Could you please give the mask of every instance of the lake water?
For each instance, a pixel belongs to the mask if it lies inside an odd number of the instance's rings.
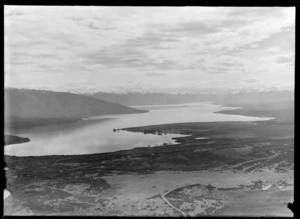
[[[11,194],[7,189],[4,189],[3,195],[4,197],[3,196],[4,199],[8,198]]]
[[[161,145],[164,143],[174,143],[173,137],[177,137],[184,136],[177,134],[155,135],[124,131],[113,132],[113,128],[117,129],[140,126],[161,124],[187,122],[233,121],[255,121],[272,119],[265,117],[252,117],[236,115],[213,113],[220,110],[237,109],[233,107],[226,107],[209,103],[190,103],[186,104],[166,105],[135,106],[135,108],[150,110],[146,113],[114,115],[109,115],[86,118],[84,120],[68,124],[39,127],[18,133],[11,133],[23,137],[28,137],[31,141],[26,143],[10,145],[5,147],[5,154],[9,155],[22,156],[59,155],[87,154],[109,152],[138,147]]]
[[[211,139],[208,137],[198,137],[194,139],[198,140]]]

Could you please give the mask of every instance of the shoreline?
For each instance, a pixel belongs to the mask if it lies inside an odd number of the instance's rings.
[[[276,101],[268,103],[263,103],[259,105],[249,104],[236,104],[232,103],[226,104],[223,106],[235,107],[239,107],[238,109],[224,110],[218,111],[214,113],[237,115],[249,116],[262,117],[273,117],[269,120],[263,121],[257,121],[257,123],[274,124],[290,123],[294,123],[294,112],[295,114],[294,105],[294,100],[288,100],[283,102],[281,101]]]
[[[29,119],[24,123],[20,125],[19,123],[22,123],[22,121],[18,121],[17,123],[8,123],[4,125],[4,138],[7,138],[8,143],[5,143],[4,146],[8,146],[14,144],[18,144],[25,143],[30,141],[30,139],[26,137],[21,137],[17,135],[20,133],[40,127],[54,126],[61,125],[66,125],[72,123],[76,123],[81,121],[86,122],[92,123],[94,122],[105,121],[113,119],[114,118],[107,118],[87,119],[85,119],[90,117],[83,117],[81,118],[72,118],[68,119],[64,118],[51,118],[35,119],[31,120]],[[149,111],[145,110],[140,110],[140,111],[136,113],[145,113]],[[128,114],[136,114],[134,113],[125,113]],[[108,115],[112,115],[114,114],[110,114]]]
[[[275,126],[266,123],[250,122],[196,122],[194,123],[180,123],[128,128],[132,131],[161,132],[184,134],[189,136],[175,138],[180,144],[154,147],[141,147],[113,152],[92,154],[33,156],[21,157],[5,155],[7,184],[7,188],[12,194],[4,200],[4,215],[51,215],[138,216],[178,216],[182,215],[176,208],[191,216],[223,215],[238,216],[261,216],[265,215],[284,216],[292,215],[283,202],[293,202],[294,138],[294,125],[289,123],[279,123]],[[178,191],[191,190],[199,191],[201,196],[190,196],[188,192],[184,195]],[[207,189],[211,189],[210,184],[214,187],[213,193],[207,194]],[[238,211],[242,203],[244,212]],[[200,137],[208,137],[208,139],[196,140]],[[274,201],[270,202],[266,197],[270,197]],[[187,209],[181,206],[192,206]],[[165,199],[174,207],[169,206]],[[251,180],[255,181],[252,187]]]
[[[217,102],[209,102],[213,104],[231,107],[239,107],[238,109],[222,110],[213,113],[220,114],[241,115],[245,116],[266,117],[274,117],[270,119],[265,121],[252,121],[249,123],[266,124],[270,124],[274,125],[275,124],[282,123],[282,121],[267,112],[262,111],[258,112],[251,112],[247,111],[247,106],[253,106],[251,105],[226,104],[222,104]],[[156,134],[156,132],[166,131],[167,130],[146,130],[153,127],[159,127],[159,126],[163,127],[171,125],[190,124],[211,124],[211,125],[215,124],[217,125],[221,123],[224,124],[236,123],[238,124],[246,121],[214,121],[210,122],[199,122],[177,123],[173,123],[153,125],[133,127],[122,128],[121,130],[129,131],[134,132],[145,132],[152,133]],[[63,124],[74,123],[80,121],[92,121],[107,120],[106,118],[102,119],[85,119],[90,117],[86,117],[84,118],[77,118],[65,121],[58,120],[58,123],[55,119],[53,124],[49,124],[45,125],[44,123],[35,125],[30,127],[29,129],[35,128],[40,126],[57,125]],[[169,134],[181,134],[185,135],[185,134],[189,135],[191,133],[185,132],[174,132],[167,131],[168,135]],[[178,140],[183,137],[177,137],[172,139],[174,139],[176,143],[182,143]],[[141,111],[136,113],[143,113],[150,112],[147,110],[139,110]],[[120,151],[104,152],[107,153],[111,153],[118,152],[124,150],[118,150]],[[46,156],[62,156],[60,155],[43,155]],[[78,155],[68,155],[71,156],[81,156],[80,154]],[[132,150],[136,148],[126,149],[127,150]],[[29,141],[23,141],[22,144]],[[16,136],[15,137],[21,138],[23,137]],[[26,156],[29,157],[36,157],[34,156]],[[6,144],[6,146],[13,144]],[[178,145],[176,144],[169,144],[172,145]],[[188,104],[187,102],[182,104]],[[15,129],[18,131],[21,129]],[[102,154],[101,152],[96,154]],[[134,113],[128,113],[131,114],[136,114]],[[29,137],[24,139],[29,139]],[[9,154],[5,156],[10,156]],[[147,147],[145,146],[140,148]],[[110,119],[112,118],[107,118]]]

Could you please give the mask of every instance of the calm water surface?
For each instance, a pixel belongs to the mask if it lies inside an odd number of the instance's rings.
[[[232,107],[226,107],[209,103],[190,103],[188,104],[164,105],[134,106],[136,108],[149,110],[149,113],[113,115],[109,115],[86,118],[79,122],[60,125],[54,125],[36,128],[18,133],[13,133],[23,137],[29,137],[31,141],[26,143],[11,145],[5,147],[5,154],[9,155],[22,156],[55,155],[59,155],[86,154],[108,152],[139,147],[161,145],[164,143],[174,143],[173,137],[177,137],[184,136],[178,134],[156,135],[137,133],[125,131],[113,132],[114,128],[118,129],[131,127],[171,123],[188,122],[232,121],[253,121],[266,120],[271,119],[266,117],[252,117],[236,115],[220,114],[213,112],[229,109],[236,109]]]

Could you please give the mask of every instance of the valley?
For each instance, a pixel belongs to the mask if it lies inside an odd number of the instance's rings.
[[[293,201],[294,139],[292,135],[293,131],[293,124],[282,124],[274,126],[269,124],[250,122],[209,122],[207,123],[185,123],[126,128],[127,131],[136,131],[141,132],[154,130],[164,132],[177,133],[189,135],[175,139],[180,144],[154,147],[142,147],[114,152],[88,155],[23,157],[5,156],[8,169],[7,174],[7,187],[11,194],[5,201],[5,215],[76,215],[179,216],[223,215],[232,216],[288,216],[292,215],[286,204]],[[204,136],[210,139],[195,139]]]

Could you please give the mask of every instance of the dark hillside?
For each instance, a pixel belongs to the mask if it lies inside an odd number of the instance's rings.
[[[123,114],[147,112],[118,104],[105,101],[86,96],[71,93],[36,90],[18,89],[5,89],[5,123],[8,124],[14,123],[15,124],[20,123],[25,124],[52,123],[52,119],[56,123],[78,119],[85,117],[109,114]]]

